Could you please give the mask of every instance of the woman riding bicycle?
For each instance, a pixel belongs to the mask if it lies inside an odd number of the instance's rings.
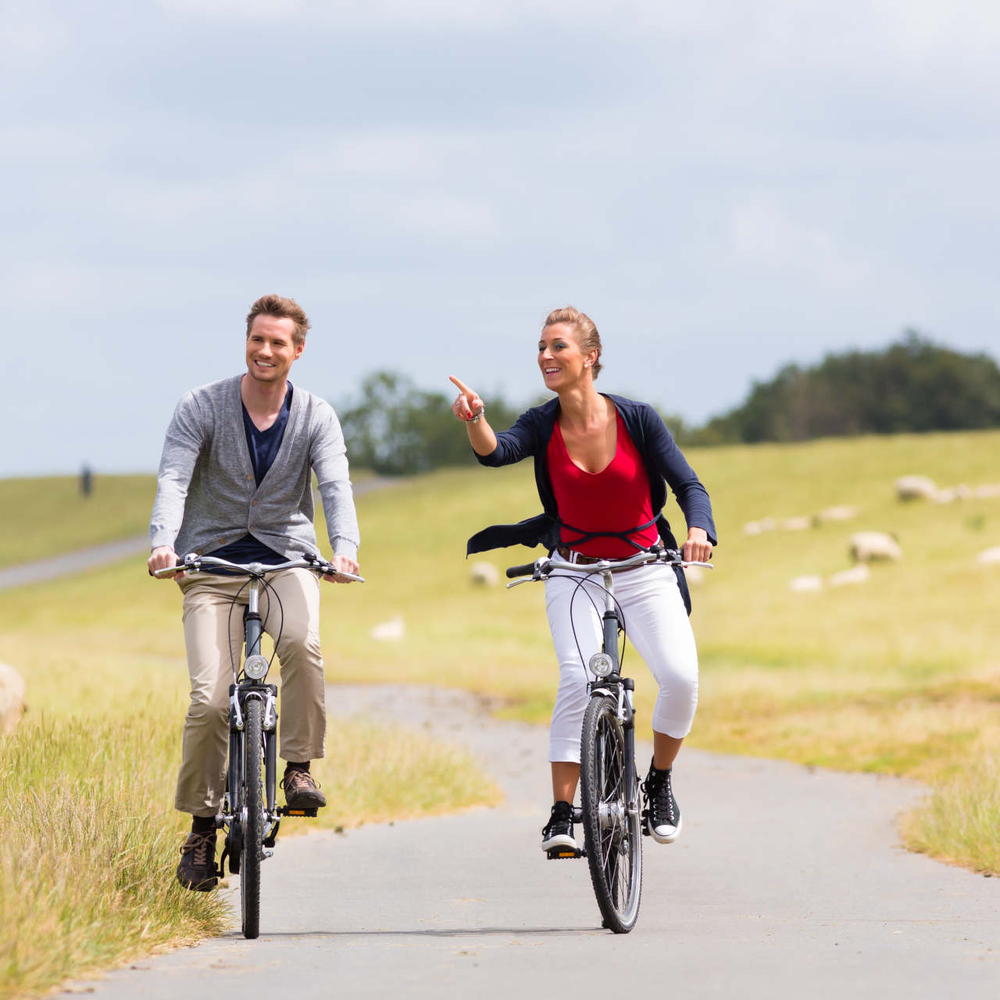
[[[471,445],[481,465],[502,466],[533,456],[536,482],[545,513],[515,525],[496,525],[470,538],[468,553],[516,544],[547,545],[553,562],[567,565],[626,557],[661,542],[673,549],[677,545],[661,512],[670,486],[687,520],[688,534],[682,553],[687,561],[707,561],[717,541],[709,496],[654,409],[647,404],[597,392],[593,384],[601,368],[602,345],[594,322],[580,311],[568,306],[548,314],[538,341],[538,361],[545,385],[558,397],[523,413],[509,430],[497,433],[487,423],[483,399],[456,378],[450,379],[461,390],[452,407],[456,417],[466,423]],[[688,617],[690,603],[682,571],[653,563],[617,574],[615,594],[623,615],[626,633],[658,682],[659,693],[652,716],[654,753],[645,786],[649,802],[649,832],[659,843],[672,843],[681,832],[681,817],[671,785],[672,766],[696,712],[698,681],[697,651]],[[588,699],[586,661],[601,645],[601,622],[593,601],[578,593],[579,581],[556,575],[545,582],[547,616],[561,672],[551,724],[549,750],[554,802],[542,839],[542,849],[574,847],[572,805],[580,772],[580,734]]]

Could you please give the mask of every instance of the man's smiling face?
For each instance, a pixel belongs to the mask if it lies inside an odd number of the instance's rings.
[[[296,325],[292,319],[261,314],[254,318],[246,343],[246,354],[248,373],[256,381],[266,383],[277,383],[287,378],[293,361],[301,355],[305,343],[295,344],[293,337]]]

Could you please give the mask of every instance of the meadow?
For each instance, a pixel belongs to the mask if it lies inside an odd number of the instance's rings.
[[[78,476],[8,478],[0,480],[0,508],[7,528],[0,536],[0,568],[106,542],[144,534],[148,531],[149,515],[155,491],[155,478],[148,475],[114,476],[94,475],[91,497],[84,497],[80,492]]]
[[[924,473],[943,485],[996,483],[1000,432],[975,432],[691,450],[687,455],[713,496],[720,539],[713,571],[692,591],[702,670],[701,702],[690,744],[714,751],[775,757],[823,767],[902,775],[926,781],[930,795],[899,827],[908,847],[984,872],[1000,874],[1000,665],[996,608],[1000,599],[1000,567],[977,564],[978,551],[1000,544],[1000,500],[968,499],[945,505],[897,501],[892,484],[900,474]],[[54,982],[74,969],[213,931],[224,918],[214,901],[169,888],[182,826],[169,805],[186,680],[176,587],[147,580],[140,560],[50,584],[5,593],[0,607],[1,657],[26,673],[31,709],[17,736],[4,740],[0,779],[0,876],[8,887],[31,879],[31,894],[4,892],[0,903],[0,979],[25,986]],[[330,682],[409,682],[458,686],[503,699],[502,715],[546,723],[556,682],[541,588],[473,585],[464,555],[467,536],[488,523],[519,520],[539,511],[530,466],[501,469],[459,468],[413,478],[360,497],[365,584],[326,589],[322,627]],[[349,765],[320,772],[337,824],[463,806],[495,795],[459,753],[360,720],[331,739],[330,760],[351,756]],[[788,589],[792,576],[831,573],[849,567],[848,536],[862,528],[895,532],[905,553],[902,562],[873,565],[871,579],[862,585],[797,594]],[[98,890],[104,909],[122,917],[103,945],[82,933],[84,903],[58,904],[94,881],[93,872],[109,873]],[[802,530],[744,534],[747,521],[812,515],[840,503],[859,506],[858,517]],[[432,761],[412,802],[390,800],[390,791],[411,781],[375,782],[392,761]],[[25,928],[44,942],[62,939],[54,980],[17,950]],[[154,480],[147,476],[116,515],[122,530],[147,516]],[[641,719],[649,719],[654,691],[638,658],[630,651]],[[501,569],[539,554],[520,547],[480,556]],[[396,642],[372,640],[371,629],[395,617],[403,620],[406,635]],[[8,523],[23,523],[24,508],[11,509],[0,488],[0,512]],[[93,850],[85,834],[97,825],[115,834]],[[71,803],[80,803],[80,819],[52,824],[46,816],[66,816]],[[129,794],[147,806],[136,827]],[[684,521],[672,504],[666,513],[677,527]],[[41,910],[47,923],[27,924]]]
[[[189,942],[224,929],[230,919],[217,895],[187,892],[176,884],[174,872],[188,820],[172,808],[187,687],[179,597],[175,584],[149,580],[141,557],[71,579],[5,592],[0,603],[0,656],[26,676],[29,708],[15,735],[0,738],[0,956],[0,998],[44,990],[92,968],[102,968],[159,948]],[[357,718],[329,725],[326,759],[313,766],[330,804],[316,820],[287,820],[281,838],[317,824],[339,829],[495,803],[500,794],[462,751],[419,734]]]
[[[1000,873],[1000,713],[999,567],[977,564],[978,551],[1000,544],[1000,500],[968,499],[945,505],[895,499],[894,478],[911,473],[929,475],[941,485],[996,483],[1000,432],[977,432],[829,440],[796,445],[768,445],[692,450],[688,456],[712,494],[720,538],[714,569],[694,591],[694,622],[702,664],[701,702],[690,744],[711,750],[782,758],[810,765],[910,776],[929,783],[933,795],[901,826],[909,847],[980,870]],[[330,679],[453,684],[506,698],[506,715],[544,724],[551,707],[555,678],[540,586],[482,588],[471,585],[464,555],[467,536],[488,523],[517,520],[539,511],[530,466],[441,471],[362,498],[362,565],[369,582],[326,602],[324,629],[338,644]],[[788,581],[801,574],[828,575],[849,567],[848,537],[862,528],[894,532],[904,551],[902,562],[874,565],[868,583],[811,593],[792,593]],[[856,518],[804,530],[745,535],[743,524],[768,516],[781,520],[845,504],[861,508]],[[407,636],[399,643],[372,643],[370,628],[395,616],[403,617]],[[641,714],[648,720],[654,693],[638,658],[633,659]],[[484,556],[500,569],[533,557],[519,546]],[[684,521],[674,506],[666,512],[676,526]]]

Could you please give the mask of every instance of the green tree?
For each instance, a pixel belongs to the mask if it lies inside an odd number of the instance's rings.
[[[856,351],[827,355],[821,363],[809,369],[787,364],[770,382],[755,382],[744,403],[689,435],[691,442],[705,444],[729,441],[793,441],[825,436],[841,436],[868,433],[970,429],[1000,426],[1000,370],[994,360],[985,354],[964,354],[939,346],[911,329],[900,340],[881,351]]]
[[[452,395],[418,389],[407,375],[383,370],[370,373],[362,383],[358,398],[337,407],[352,465],[370,468],[384,475],[401,475],[427,471],[436,467],[467,464],[476,462],[465,432],[455,419],[451,409]],[[497,394],[490,394],[490,423],[500,430],[510,425],[518,414]]]

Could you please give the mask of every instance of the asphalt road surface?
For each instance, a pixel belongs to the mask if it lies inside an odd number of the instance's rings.
[[[931,861],[900,849],[894,819],[923,793],[917,785],[894,779],[820,771],[778,762],[684,751],[675,770],[675,787],[684,817],[684,833],[675,845],[658,845],[645,837],[644,891],[637,928],[627,936],[602,930],[585,860],[548,862],[537,845],[549,802],[544,729],[492,720],[482,702],[466,693],[396,687],[338,687],[330,705],[414,724],[471,749],[508,795],[498,809],[281,840],[263,870],[261,937],[248,942],[239,934],[238,879],[230,877],[233,928],[221,937],[70,987],[107,998],[211,995],[325,997],[585,997],[623,994],[669,998],[964,998],[995,998],[1000,990],[1000,882]]]

